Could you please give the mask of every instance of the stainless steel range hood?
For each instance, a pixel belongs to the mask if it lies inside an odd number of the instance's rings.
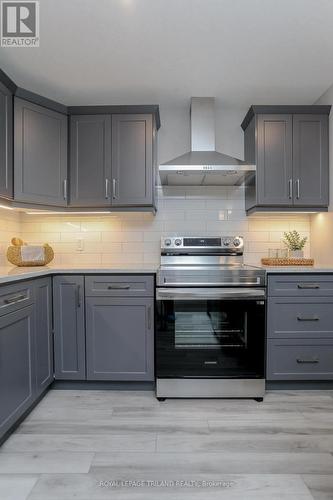
[[[215,150],[215,123],[214,98],[210,97],[196,98],[192,96],[191,103],[191,151],[182,155],[159,166],[161,184],[166,185],[239,185],[243,183],[248,176],[254,175],[255,171],[255,165],[250,165],[236,158],[220,153]]]

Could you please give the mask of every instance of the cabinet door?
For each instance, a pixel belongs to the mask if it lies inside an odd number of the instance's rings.
[[[153,165],[152,142],[152,116],[141,114],[130,114],[126,115],[112,115],[112,205],[117,206],[142,206],[152,205],[153,201]]]
[[[34,368],[35,364],[33,344],[34,330],[34,313],[33,306],[29,306],[22,309],[6,315],[0,318],[0,437],[7,431],[28,408],[32,403],[34,399],[35,375]]]
[[[293,166],[294,188],[294,204],[307,207],[316,206],[327,206],[329,203],[329,190],[328,137],[328,115],[307,115],[293,115]]]
[[[13,142],[12,119],[13,109],[12,102],[13,98],[11,92],[0,82],[0,196],[11,199],[13,196]]]
[[[153,299],[143,298],[121,299],[102,297],[87,297],[86,302],[86,323],[87,331],[86,335],[87,369],[87,380],[109,380],[152,381],[154,377],[153,368],[154,364],[153,359]]]
[[[57,276],[53,278],[53,303],[54,325],[54,345],[55,379],[78,380],[83,380],[86,378],[85,373],[85,337],[84,314],[84,278],[81,276]]]
[[[285,206],[292,205],[292,115],[278,115],[280,114],[268,115],[258,115],[257,130],[257,202],[259,205],[280,206]]]
[[[52,326],[52,297],[51,278],[43,278],[34,281],[35,293],[36,329],[35,332],[35,347],[36,369],[36,377],[37,395],[41,393],[50,385],[53,380],[53,349]]]
[[[57,206],[67,206],[67,116],[15,97],[14,113],[14,198],[18,201]]]
[[[110,206],[111,198],[111,115],[79,115],[77,116],[71,116],[71,124],[70,147],[71,152],[70,169],[70,205],[80,207],[97,206],[95,207]]]

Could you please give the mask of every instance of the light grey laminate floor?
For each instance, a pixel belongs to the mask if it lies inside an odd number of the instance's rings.
[[[68,391],[52,390],[0,449],[0,500],[103,500],[107,499],[162,500],[194,499],[289,500],[333,499],[333,391],[310,391],[268,392],[263,404],[250,400],[169,400],[159,403],[151,392],[105,391]]]

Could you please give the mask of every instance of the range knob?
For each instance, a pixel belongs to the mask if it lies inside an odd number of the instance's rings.
[[[165,239],[164,242],[165,246],[170,246],[171,244],[171,239],[167,238],[169,239]]]
[[[232,239],[228,238],[224,240],[223,241],[223,245],[225,246],[229,246],[231,244],[231,240]]]
[[[174,242],[176,246],[180,246],[181,244],[181,239],[177,238]]]
[[[235,238],[233,241],[233,245],[236,247],[239,247],[241,244],[241,240],[239,238]]]

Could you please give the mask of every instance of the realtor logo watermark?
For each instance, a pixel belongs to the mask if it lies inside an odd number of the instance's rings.
[[[1,47],[39,47],[39,1],[35,0],[31,0],[21,1],[22,2],[7,0],[9,1],[1,1]]]

